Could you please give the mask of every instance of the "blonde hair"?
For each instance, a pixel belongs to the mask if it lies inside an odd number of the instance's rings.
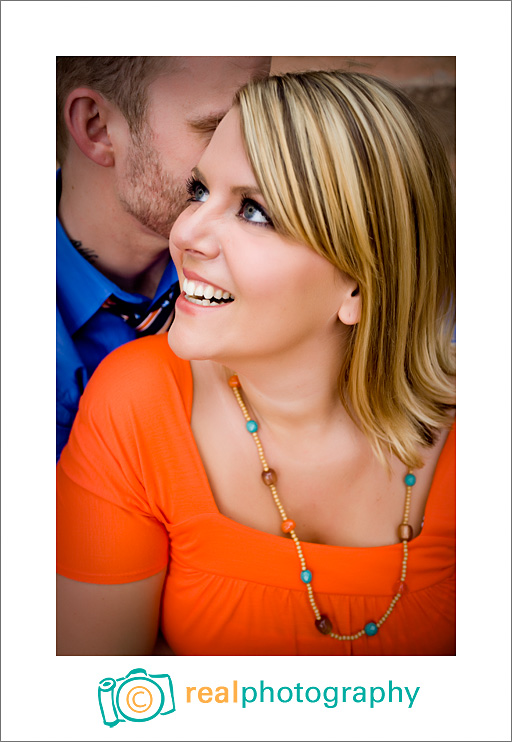
[[[364,431],[381,461],[390,451],[410,467],[422,466],[421,446],[432,446],[438,431],[450,423],[449,411],[454,405],[455,352],[451,342],[455,321],[455,217],[452,175],[443,147],[428,121],[404,94],[383,80],[359,73],[317,71],[275,76],[243,87],[237,96],[247,154],[277,230],[309,246],[357,282],[361,297],[361,320],[351,330],[349,346],[340,371],[340,397],[347,410]]]

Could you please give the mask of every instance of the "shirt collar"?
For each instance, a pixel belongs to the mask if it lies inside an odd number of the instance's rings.
[[[125,292],[100,272],[74,249],[57,216],[56,236],[57,240],[57,302],[69,332],[71,335],[86,323],[101,306],[106,299],[113,294],[120,299],[134,304],[148,306],[152,302],[145,296]],[[178,280],[176,268],[170,260],[163,274],[153,301],[156,302]],[[60,169],[57,173],[57,190],[60,194],[61,180]]]

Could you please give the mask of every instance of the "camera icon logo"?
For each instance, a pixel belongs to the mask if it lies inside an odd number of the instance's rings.
[[[138,722],[149,721],[157,716],[172,713],[175,709],[172,682],[168,674],[150,675],[143,669],[137,668],[132,670],[124,677],[116,679],[106,678],[100,681],[98,688],[98,700],[104,724],[112,727],[120,722],[129,721]]]

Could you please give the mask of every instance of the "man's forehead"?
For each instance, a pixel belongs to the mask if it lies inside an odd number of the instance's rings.
[[[264,78],[269,75],[271,57],[203,57],[183,57],[169,58],[172,60],[160,73],[159,77],[166,79],[170,87],[183,88],[188,85],[192,92],[194,89],[221,88],[238,88],[251,80]]]
[[[235,92],[243,85],[254,78],[267,76],[270,58],[258,57],[179,57],[173,58],[173,64],[158,76],[151,85],[149,119],[157,127],[166,121],[170,121],[175,117],[190,130],[198,133],[211,134],[233,104]]]

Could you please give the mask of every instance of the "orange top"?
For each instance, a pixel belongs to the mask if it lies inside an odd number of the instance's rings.
[[[240,524],[219,513],[191,431],[192,379],[190,364],[173,355],[164,336],[154,336],[122,346],[107,357],[88,383],[71,436],[58,465],[58,573],[82,582],[113,584],[140,580],[167,568],[162,607],[161,629],[173,651],[185,655],[450,655],[455,654],[455,426],[440,456],[427,504],[422,532],[410,542],[406,593],[376,636],[341,642],[320,634],[315,627],[294,544],[289,538],[268,534]],[[367,548],[341,547],[301,542],[321,612],[327,614],[339,634],[355,634],[370,621],[378,621],[389,606],[401,568],[402,544]]]

